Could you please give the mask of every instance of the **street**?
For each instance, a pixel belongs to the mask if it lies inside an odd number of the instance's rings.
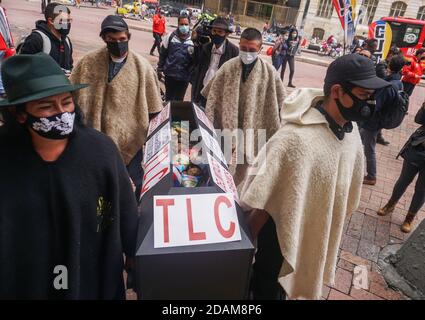
[[[336,275],[336,284],[332,287],[325,286],[323,290],[323,299],[378,299],[405,299],[400,293],[388,288],[377,266],[378,257],[383,248],[389,244],[402,243],[409,236],[402,233],[399,228],[402,223],[409,207],[415,184],[411,184],[392,215],[384,217],[377,216],[376,212],[390,197],[392,190],[401,170],[402,160],[395,159],[399,151],[413,131],[419,126],[413,122],[416,112],[425,100],[425,88],[417,86],[409,103],[409,113],[400,127],[390,131],[384,130],[383,135],[390,142],[389,146],[377,145],[376,153],[378,174],[376,186],[363,186],[361,204],[357,211],[347,218],[342,239],[340,256],[338,261]],[[116,13],[113,8],[70,7],[73,20],[70,36],[74,51],[74,67],[82,56],[88,52],[104,46],[103,42],[99,35],[101,22],[107,15]],[[1,3],[6,9],[15,40],[15,46],[19,43],[21,37],[29,34],[34,27],[35,20],[44,19],[40,11],[40,3],[26,0],[6,0]],[[158,57],[149,56],[149,52],[153,42],[152,33],[140,29],[150,30],[151,23],[146,21],[127,20],[131,33],[130,48],[143,56],[154,66],[158,62]],[[298,87],[322,87],[327,68],[318,65],[297,61],[295,67],[294,85]],[[369,285],[367,290],[353,287],[353,271],[355,266],[366,266],[369,272]],[[417,216],[414,223],[415,228],[425,217],[425,211],[422,207]],[[286,85],[289,72],[287,67],[284,84]],[[263,54],[262,58],[270,60],[267,56]],[[189,89],[185,97],[190,98]],[[174,31],[168,26],[167,32]],[[313,58],[313,54],[304,54]],[[232,39],[235,44],[239,41]],[[264,47],[263,52],[268,48]]]

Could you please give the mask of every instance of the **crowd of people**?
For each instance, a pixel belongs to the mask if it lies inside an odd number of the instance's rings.
[[[158,78],[165,80],[165,101],[182,101],[190,82],[192,87],[191,100],[202,106],[215,128],[224,132],[242,131],[246,134],[232,142],[232,153],[238,155],[244,143],[253,149],[253,162],[244,151],[240,160],[229,159],[229,170],[233,177],[257,247],[250,288],[253,299],[321,298],[323,284],[334,284],[337,257],[345,220],[358,207],[363,184],[376,184],[375,148],[380,130],[399,127],[407,111],[408,100],[421,76],[418,64],[425,56],[425,50],[418,50],[410,66],[394,47],[384,62],[375,63],[376,40],[365,41],[364,47],[329,64],[322,89],[300,88],[288,97],[283,82],[286,64],[290,67],[289,87],[293,87],[294,57],[300,43],[298,32],[294,27],[282,33],[273,49],[273,65],[259,57],[263,43],[262,32],[254,28],[246,28],[241,34],[238,47],[227,39],[232,32],[229,20],[219,17],[209,25],[208,43],[200,40],[204,36],[191,31],[188,16],[180,15],[176,31],[166,34],[165,21],[159,9],[153,20],[154,45],[150,53],[158,50],[159,60],[156,70],[140,55],[131,49],[131,34],[125,19],[116,15],[107,16],[99,27],[104,46],[84,56],[74,65],[71,42],[68,37],[72,22],[70,10],[55,10],[60,4],[51,2],[44,10],[45,20],[36,22],[36,28],[25,41],[19,54],[4,61],[1,69],[6,98],[0,102],[3,124],[0,128],[0,166],[7,169],[0,172],[0,298],[125,299],[123,269],[130,270],[134,267],[138,218],[135,190],[140,187],[142,176],[138,170],[131,171],[133,162],[140,164],[150,120],[164,108]],[[425,202],[425,130],[421,127],[410,139],[400,154],[404,160],[403,169],[389,201],[377,214],[386,215],[392,212],[409,184],[418,176],[411,206],[401,229],[410,233],[413,218]],[[69,271],[68,290],[58,290],[52,286],[56,265],[66,265]],[[425,111],[422,107],[415,120],[421,125],[425,125]],[[265,131],[265,145],[261,145],[256,138]],[[367,175],[363,176],[365,158]],[[255,131],[254,137],[245,133]]]

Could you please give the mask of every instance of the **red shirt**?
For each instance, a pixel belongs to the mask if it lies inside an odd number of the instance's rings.
[[[162,16],[157,15],[159,14],[155,14],[153,17],[153,32],[162,35],[165,33],[165,18]]]
[[[415,85],[419,83],[421,79],[423,72],[421,64],[420,64],[415,56],[413,57],[412,58],[411,65],[409,66],[404,66],[402,70],[403,77],[402,80],[404,82],[410,83]]]

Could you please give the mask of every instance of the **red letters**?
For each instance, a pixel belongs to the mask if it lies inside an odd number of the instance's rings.
[[[168,213],[168,207],[170,206],[174,206],[174,199],[157,199],[156,202],[156,206],[163,206],[163,214],[164,234],[164,242],[167,243],[169,242],[169,232]]]
[[[230,226],[228,230],[225,230],[222,226],[220,221],[219,212],[219,207],[221,203],[225,204],[229,209],[232,205],[232,204],[227,197],[223,196],[219,196],[215,201],[214,208],[214,213],[215,221],[217,228],[221,235],[225,238],[231,238],[233,235],[235,231],[235,223],[233,222],[230,223]]]
[[[194,232],[193,227],[192,207],[190,198],[188,198],[186,199],[187,211],[188,223],[189,235],[189,239],[190,241],[199,240],[204,240],[206,239],[206,235],[205,232]]]

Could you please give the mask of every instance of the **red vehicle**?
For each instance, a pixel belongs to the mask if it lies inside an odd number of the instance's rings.
[[[385,17],[380,19],[380,20],[388,22],[391,28],[392,32],[392,44],[398,47],[402,52],[404,56],[408,58],[414,55],[419,48],[425,47],[425,21],[410,18],[398,17]]]
[[[6,15],[5,11],[0,5],[0,51],[4,52],[4,54],[3,58],[6,58],[11,56],[15,54],[16,50],[15,49],[13,40],[8,21]]]

